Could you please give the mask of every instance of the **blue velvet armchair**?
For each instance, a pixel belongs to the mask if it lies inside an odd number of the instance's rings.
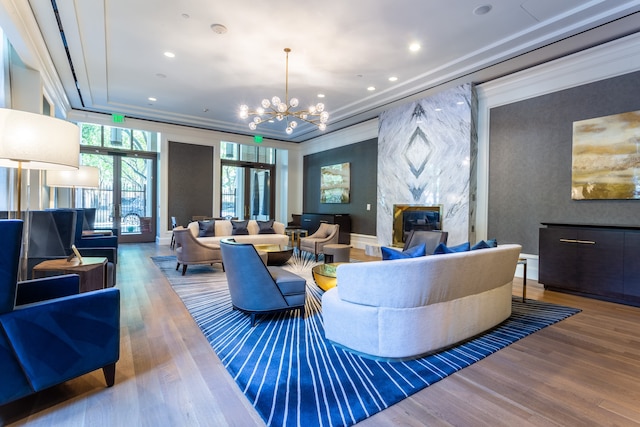
[[[71,246],[76,240],[78,231],[78,211],[70,209],[55,209],[43,211],[29,211],[29,223],[27,259],[27,277],[32,278],[32,268],[41,262],[48,260],[64,258],[72,254]],[[117,248],[111,247],[80,247],[79,251],[82,256],[91,257],[106,257],[108,261],[108,273],[107,282],[108,286],[116,286],[116,270]]]
[[[119,358],[120,328],[120,294],[118,288],[111,288],[79,294],[79,277],[74,274],[21,282],[17,282],[22,240],[23,222],[19,220],[0,220],[0,233],[3,237],[3,244],[0,248],[0,379],[0,406],[7,403],[98,369],[103,369],[107,386],[113,386],[115,378],[115,365]]]
[[[296,309],[300,309],[301,317],[304,318],[306,291],[306,283],[305,279],[279,267],[267,267],[262,260],[252,244],[235,242],[223,239],[220,243],[220,247],[222,258],[224,264],[232,303],[234,308],[247,313],[251,316],[251,324],[255,327],[255,315]]]

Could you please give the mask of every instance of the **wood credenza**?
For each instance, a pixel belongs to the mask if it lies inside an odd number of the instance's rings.
[[[640,227],[546,223],[539,229],[539,281],[547,289],[566,292],[640,307]]]
[[[301,217],[301,228],[308,230],[309,234],[310,235],[317,231],[321,223],[336,224],[340,224],[339,233],[339,243],[344,244],[350,244],[351,224],[350,216],[347,214],[327,214],[307,213],[303,213]]]

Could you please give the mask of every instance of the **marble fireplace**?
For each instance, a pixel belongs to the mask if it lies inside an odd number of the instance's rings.
[[[440,228],[449,233],[448,243],[452,245],[475,240],[474,225],[475,221],[477,137],[476,125],[477,103],[474,87],[470,84],[465,84],[386,111],[379,116],[378,153],[378,198],[376,229],[378,243],[382,245],[402,245],[401,233],[398,237],[394,230],[395,217],[394,206],[398,205],[432,207],[439,207]]]
[[[393,209],[393,239],[392,246],[402,247],[411,231],[416,230],[442,230],[442,205],[433,206],[415,205],[394,204]]]

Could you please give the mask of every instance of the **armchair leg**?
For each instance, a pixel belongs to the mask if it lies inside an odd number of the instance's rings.
[[[116,363],[113,363],[103,367],[103,372],[107,386],[107,387],[111,387],[114,385],[115,379],[115,371]]]
[[[182,275],[184,276],[186,272],[188,266],[187,264],[183,264]]]
[[[177,263],[176,270],[177,271],[179,269],[180,265],[180,263]]]

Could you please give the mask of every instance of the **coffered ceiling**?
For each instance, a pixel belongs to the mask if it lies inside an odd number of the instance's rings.
[[[270,2],[217,0],[28,0],[58,75],[73,109],[105,113],[249,135],[257,134],[284,141],[301,142],[322,134],[312,125],[299,125],[289,137],[282,122],[265,123],[252,132],[238,114],[240,104],[257,107],[263,98],[285,97],[285,46],[292,49],[289,59],[289,96],[299,97],[301,106],[322,101],[331,115],[326,133],[369,119],[396,104],[421,97],[434,90],[466,82],[481,82],[640,30],[640,1],[606,0],[449,0],[330,0],[311,2],[280,0]],[[421,46],[416,52],[408,48],[413,42]],[[59,21],[53,10],[57,3]]]

